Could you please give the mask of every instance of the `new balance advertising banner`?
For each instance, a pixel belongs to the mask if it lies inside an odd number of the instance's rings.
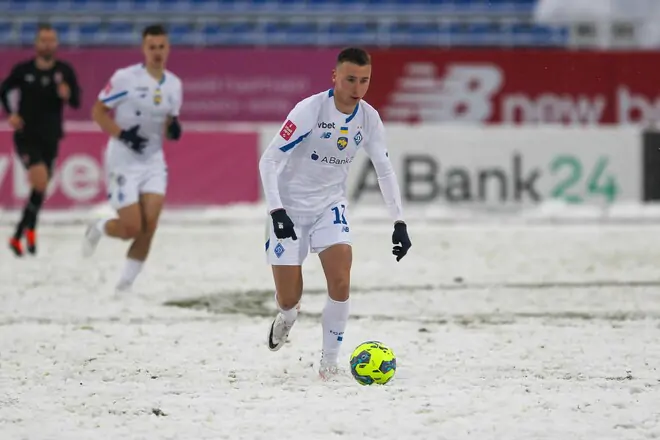
[[[367,99],[379,110],[384,120],[404,122],[455,122],[477,124],[563,124],[567,125],[630,124],[660,122],[660,89],[654,74],[660,67],[660,52],[633,52],[507,51],[388,50],[373,52],[374,75]]]
[[[186,132],[179,143],[166,143],[166,155],[168,163],[168,184],[167,205],[175,207],[221,205],[239,202],[257,202],[260,196],[258,169],[256,165],[258,158],[258,133],[219,132]],[[104,202],[107,196],[103,157],[107,136],[98,132],[84,132],[70,131],[61,144],[61,153],[56,165],[54,178],[49,187],[49,196],[46,203],[48,210],[93,205]],[[14,153],[11,131],[1,131],[0,136],[0,208],[22,208],[30,192],[26,173],[19,159]]]
[[[642,160],[641,133],[635,129],[621,129],[491,128],[476,129],[428,127],[399,127],[387,127],[389,153],[399,179],[403,198],[406,203],[449,205],[467,204],[520,207],[534,205],[546,201],[555,200],[577,205],[586,204],[603,206],[620,202],[639,202],[642,195]],[[364,151],[359,151],[352,162],[348,189],[354,203],[383,203],[374,170]]]
[[[182,118],[189,121],[282,121],[296,103],[305,97],[331,87],[331,71],[334,66],[337,54],[335,50],[223,49],[187,49],[174,47],[167,66],[183,81],[184,99]],[[140,47],[121,49],[105,49],[101,48],[74,50],[61,49],[58,56],[72,64],[77,71],[81,85],[83,102],[80,110],[67,110],[67,117],[71,120],[89,120],[92,105],[116,69],[142,62],[143,58]],[[3,48],[0,60],[0,75],[3,79],[8,75],[13,64],[33,56],[33,50],[10,49]]]

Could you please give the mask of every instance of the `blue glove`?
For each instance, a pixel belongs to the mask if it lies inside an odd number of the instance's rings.
[[[294,229],[294,225],[292,221],[284,209],[279,209],[272,212],[271,215],[273,221],[274,231],[277,238],[280,239],[292,238],[294,240],[298,240]]]
[[[141,154],[146,147],[147,139],[139,135],[138,136],[139,125],[136,125],[127,130],[123,130],[120,132],[119,139],[127,145],[131,149],[139,154]]]
[[[173,117],[170,123],[167,128],[167,133],[166,135],[168,139],[175,140],[180,140],[182,133],[182,128],[180,123],[177,117]]]
[[[392,243],[396,245],[399,244],[399,246],[394,246],[392,252],[396,257],[397,262],[401,260],[407,253],[411,246],[411,242],[408,235],[406,223],[400,222],[394,224],[394,231],[392,235]]]

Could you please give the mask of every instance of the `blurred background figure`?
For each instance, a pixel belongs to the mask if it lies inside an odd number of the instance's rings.
[[[23,256],[22,238],[26,239],[27,249],[30,254],[37,254],[36,230],[39,214],[58,154],[60,140],[63,136],[63,108],[67,105],[77,109],[80,105],[80,90],[74,68],[67,63],[57,59],[57,32],[47,24],[39,24],[34,39],[35,55],[14,65],[9,75],[0,85],[0,100],[14,134],[13,139],[16,152],[27,171],[31,193],[9,243],[10,248],[16,256]],[[10,103],[9,95],[18,91],[18,102]]]

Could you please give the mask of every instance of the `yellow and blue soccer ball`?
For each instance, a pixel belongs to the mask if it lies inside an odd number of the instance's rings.
[[[396,371],[396,358],[394,352],[388,347],[382,343],[377,341],[369,341],[361,344],[354,350],[350,358],[350,366],[351,372],[356,381],[362,385],[385,384],[391,380],[394,376]]]

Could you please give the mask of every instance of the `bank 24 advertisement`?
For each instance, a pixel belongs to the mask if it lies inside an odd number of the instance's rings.
[[[396,127],[388,130],[389,153],[394,165],[400,184],[405,203],[437,204],[475,204],[520,206],[533,205],[552,200],[573,204],[589,204],[606,205],[621,202],[639,201],[641,197],[641,151],[639,131],[628,129],[520,129],[490,128],[478,130],[468,129]],[[375,173],[366,154],[358,154],[352,164],[349,185],[350,197],[355,203],[382,203]]]

